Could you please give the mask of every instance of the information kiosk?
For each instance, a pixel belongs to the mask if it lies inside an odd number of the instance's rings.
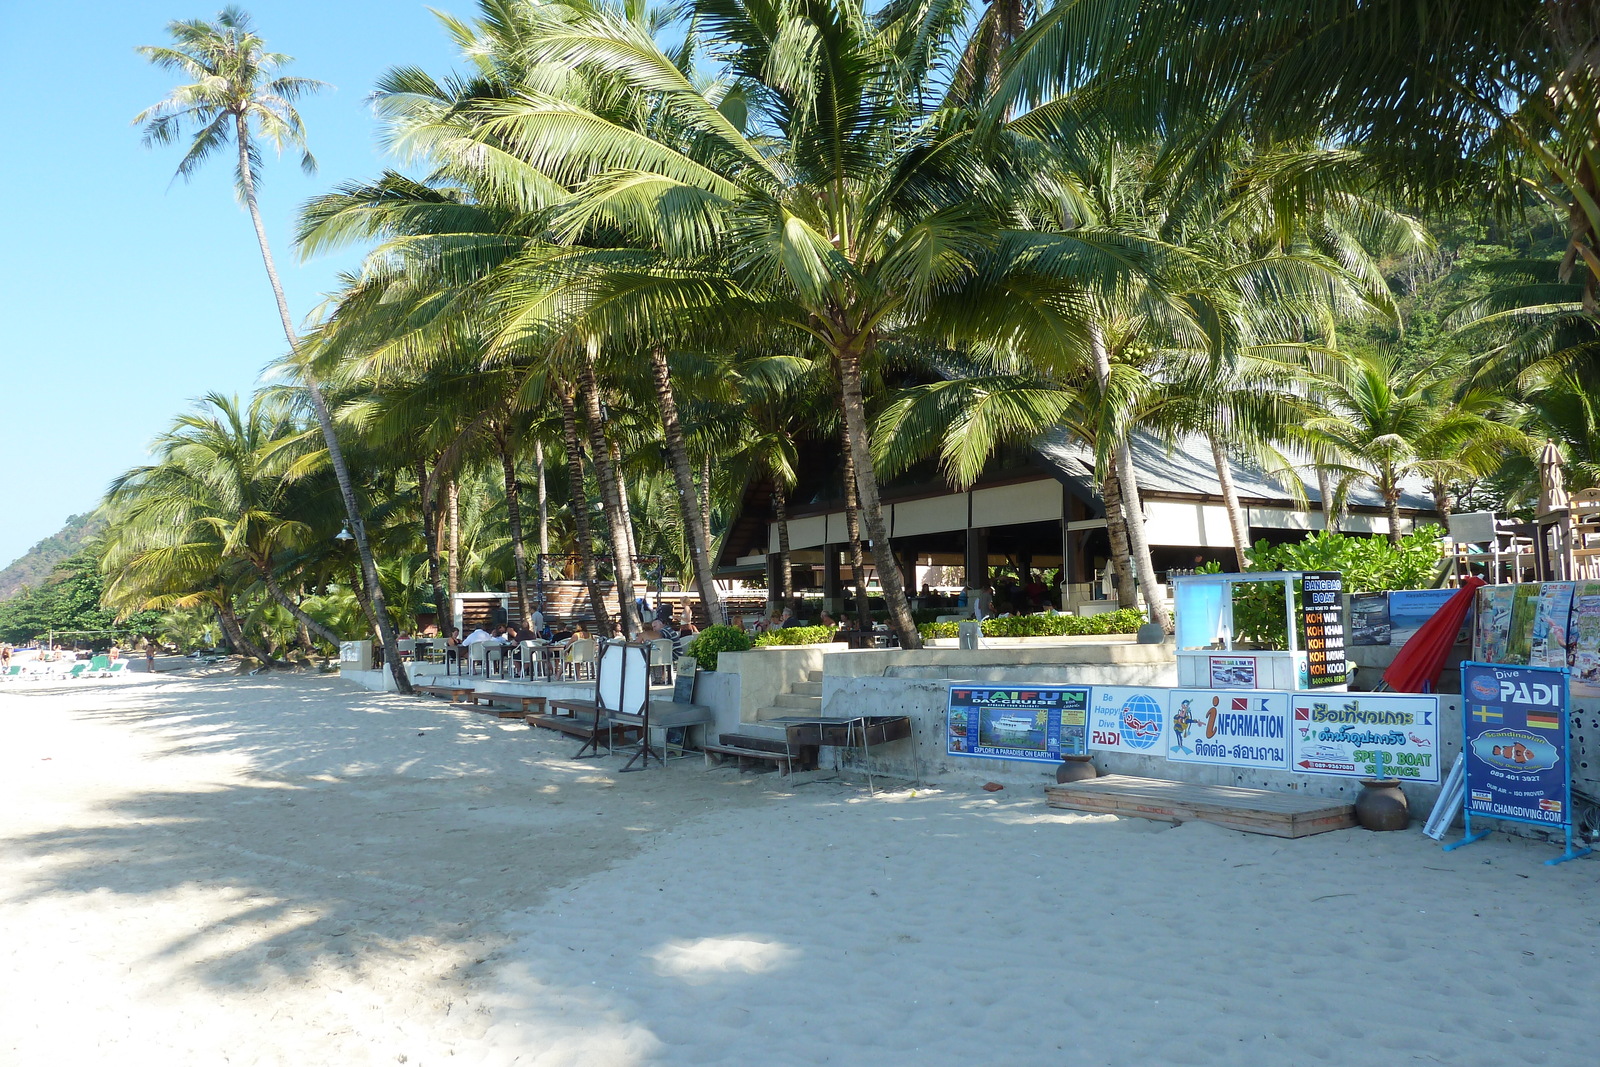
[[[1178,683],[1183,687],[1295,690],[1316,689],[1345,690],[1347,682],[1342,614],[1342,575],[1338,572],[1306,572],[1295,571],[1203,574],[1173,577]],[[1263,641],[1245,641],[1236,625],[1236,611],[1243,587],[1251,588],[1249,610],[1282,623],[1285,635],[1280,648],[1259,648]]]

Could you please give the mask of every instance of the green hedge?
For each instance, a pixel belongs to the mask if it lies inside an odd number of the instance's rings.
[[[787,646],[809,645],[832,642],[836,632],[828,626],[801,626],[771,630],[757,636],[754,641],[755,647]]]
[[[752,638],[739,626],[721,625],[708,627],[691,640],[685,648],[685,653],[695,659],[702,670],[714,671],[717,667],[718,657],[721,652],[739,652],[749,650],[752,646]]]
[[[1121,634],[1134,633],[1145,620],[1144,612],[1136,609],[1122,609],[1085,617],[1060,614],[1043,614],[997,617],[984,620],[981,627],[985,637],[1035,637]],[[918,628],[923,640],[958,637],[958,624],[954,622],[924,624]]]

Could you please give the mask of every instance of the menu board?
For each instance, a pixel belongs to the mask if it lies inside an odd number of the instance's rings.
[[[1330,572],[1305,572],[1302,581],[1302,606],[1308,666],[1307,685],[1311,689],[1342,685],[1347,682],[1348,672],[1345,656],[1345,639],[1342,615],[1342,573]]]

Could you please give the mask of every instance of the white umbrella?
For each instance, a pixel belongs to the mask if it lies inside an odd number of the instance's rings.
[[[1541,515],[1569,508],[1571,501],[1565,485],[1562,457],[1553,440],[1547,440],[1539,459],[1540,494],[1537,511]]]

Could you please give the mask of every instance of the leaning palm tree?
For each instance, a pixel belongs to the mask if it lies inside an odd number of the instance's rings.
[[[300,151],[302,170],[313,173],[316,161],[305,146],[305,129],[293,101],[325,87],[320,81],[277,74],[292,57],[268,51],[244,10],[229,6],[213,22],[197,19],[168,23],[172,45],[139,47],[138,52],[156,65],[190,79],[132,121],[143,126],[146,145],[172,144],[194,129],[176,176],[189,179],[210,156],[232,143],[237,155],[235,178],[237,192],[251,218],[290,352],[298,354],[299,340],[275,266],[255,192],[261,171],[261,142],[268,142],[281,153],[286,146]],[[376,610],[375,622],[398,690],[411,692],[388,616],[363,517],[326,400],[314,376],[307,370],[302,378],[339,483],[350,530],[360,556],[367,589]]]

